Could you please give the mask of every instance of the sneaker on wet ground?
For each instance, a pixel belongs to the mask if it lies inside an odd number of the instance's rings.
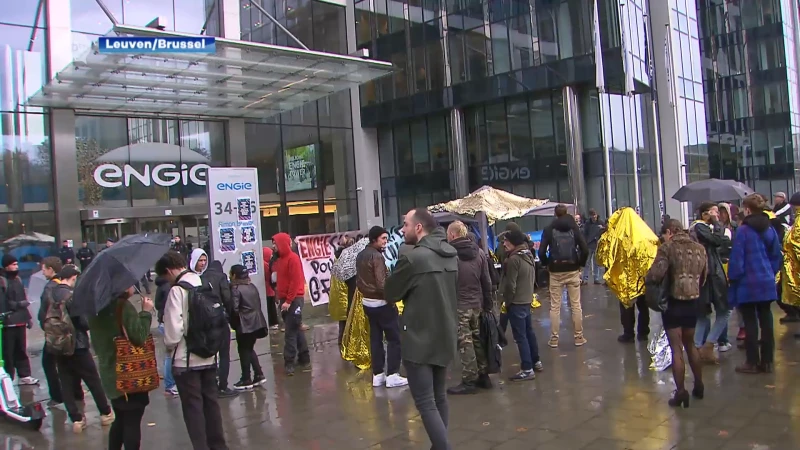
[[[635,341],[635,337],[634,335],[623,334],[619,336],[618,335],[617,341],[623,343],[631,343]]]
[[[520,370],[516,375],[509,377],[510,381],[515,382],[531,380],[535,380],[535,374],[533,370]]]
[[[386,381],[386,377],[385,373],[380,373],[382,374],[373,375],[372,386],[375,387],[381,387],[385,385]]]
[[[287,365],[286,367],[285,365],[285,374],[288,376],[292,376],[295,374],[295,370],[294,366]]]
[[[85,429],[86,429],[87,425],[85,417],[80,421],[74,422],[73,423],[73,432],[76,433],[80,433]]]
[[[541,372],[544,370],[543,365],[544,364],[540,361],[537,361],[534,365],[534,366],[533,370],[536,372]]]
[[[101,426],[109,426],[114,422],[115,418],[113,411],[109,413],[109,414],[100,416]]]
[[[179,395],[178,391],[176,387],[171,387],[173,388],[165,389],[164,395],[168,397],[178,397]]]
[[[266,381],[266,377],[262,374],[258,374],[260,375],[255,375],[253,379],[253,384],[254,386],[258,386],[264,384]]]
[[[19,378],[18,385],[22,386],[25,385],[31,386],[29,385],[35,385],[39,384],[39,380],[30,376],[26,377]]]
[[[239,390],[246,390],[251,389],[255,386],[254,385],[253,381],[248,378],[249,379],[243,379],[233,384],[234,389]]]
[[[578,347],[585,345],[587,343],[587,339],[583,336],[577,336],[579,337],[575,337],[575,340],[574,345]]]
[[[222,389],[218,390],[218,398],[230,398],[238,396],[238,392],[234,390],[229,388],[224,388],[226,389]]]
[[[552,348],[557,348],[559,343],[559,337],[557,336],[551,336],[548,342],[548,346]]]
[[[407,379],[403,377],[396,373],[386,377],[386,387],[389,388],[400,387],[408,385]]]
[[[732,349],[732,344],[728,343],[723,343],[718,345],[718,351],[721,352],[726,352]]]

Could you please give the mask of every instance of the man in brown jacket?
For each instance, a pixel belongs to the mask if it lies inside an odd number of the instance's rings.
[[[369,244],[358,256],[356,260],[356,287],[363,296],[362,304],[370,326],[370,346],[373,375],[373,387],[385,386],[390,388],[404,386],[408,384],[407,380],[399,375],[401,356],[399,321],[399,314],[395,303],[390,303],[385,300],[384,287],[388,271],[383,254],[388,241],[388,231],[381,227],[375,226],[369,230]],[[388,359],[383,345],[384,335],[387,341]]]

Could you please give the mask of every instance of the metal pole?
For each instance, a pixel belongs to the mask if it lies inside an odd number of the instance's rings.
[[[250,3],[258,9],[262,13],[268,17],[277,27],[285,33],[302,48],[305,50],[310,50],[306,45],[302,43],[299,39],[280,23],[269,13],[263,8],[257,0],[250,0]],[[96,0],[99,2],[100,0]]]
[[[96,0],[96,2],[100,7],[115,27],[119,23],[115,18],[112,13],[104,3],[103,0]]]

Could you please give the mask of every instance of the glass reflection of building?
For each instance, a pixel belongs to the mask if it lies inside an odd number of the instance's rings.
[[[637,206],[652,224],[657,216],[660,187],[655,170],[657,155],[653,138],[654,122],[651,106],[644,1],[628,1],[622,8],[616,0],[599,1],[599,20],[607,95],[598,96],[595,75],[593,33],[593,1],[468,1],[364,0],[355,3],[357,47],[369,50],[378,59],[393,61],[398,71],[393,75],[361,87],[362,125],[377,126],[385,223],[395,223],[412,206],[425,205],[458,197],[486,183],[521,195],[571,203],[577,199],[581,209],[594,208],[604,215],[621,206]],[[609,150],[609,169],[604,168],[604,147]],[[625,73],[631,78],[626,90]],[[532,221],[528,228],[541,226]]]

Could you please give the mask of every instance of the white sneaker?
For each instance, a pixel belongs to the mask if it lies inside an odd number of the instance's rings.
[[[400,376],[400,375],[396,373],[386,377],[386,387],[389,388],[400,387],[408,385],[408,382],[406,378]]]
[[[19,385],[37,385],[39,384],[39,380],[35,378],[28,376],[30,377],[24,377],[19,379],[18,384]]]
[[[377,375],[373,375],[373,381],[372,383],[373,387],[379,387],[383,386],[386,382],[386,377],[385,373],[382,373]]]
[[[718,351],[721,352],[726,352],[732,349],[732,345],[729,343],[724,343],[726,344],[718,345]]]

